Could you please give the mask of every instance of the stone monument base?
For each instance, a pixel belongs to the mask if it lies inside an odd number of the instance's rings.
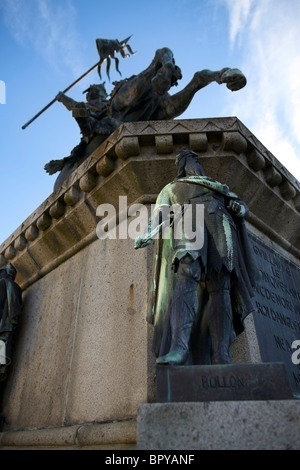
[[[138,418],[138,450],[144,450],[280,450],[300,450],[299,432],[300,426],[300,401],[290,400],[275,400],[273,401],[245,401],[170,403],[140,404]]]
[[[136,426],[139,403],[155,403],[155,358],[152,352],[153,328],[145,319],[150,316],[153,252],[153,245],[143,250],[135,250],[133,232],[139,218],[131,214],[135,204],[143,204],[150,210],[162,188],[176,176],[175,157],[184,147],[199,153],[206,174],[226,185],[243,199],[250,209],[246,223],[257,269],[264,276],[255,292],[254,302],[257,311],[245,318],[245,329],[232,346],[232,359],[236,363],[284,362],[294,396],[300,397],[300,371],[291,359],[291,343],[299,338],[299,320],[298,316],[300,267],[300,184],[236,117],[130,122],[123,125],[98,146],[85,160],[0,246],[0,267],[12,262],[18,272],[16,280],[23,292],[23,309],[21,325],[18,330],[9,375],[0,402],[0,416],[5,418],[0,435],[0,449],[49,448],[134,448],[137,440]],[[167,408],[189,416],[185,411],[195,408],[195,421],[183,420],[182,429],[190,438],[182,441],[186,448],[203,445],[218,426],[227,447],[249,444],[246,438],[248,420],[258,417],[249,432],[259,440],[259,431],[266,429],[270,436],[282,428],[282,446],[294,445],[293,429],[299,424],[299,403],[287,401],[239,401],[231,396],[236,401],[192,403],[158,403],[150,405],[148,419],[153,422],[139,444],[150,448],[156,445],[149,433],[156,435],[155,427],[166,416],[166,425],[158,431],[169,435],[168,448],[173,446],[173,431],[164,411],[155,424],[155,410]],[[102,214],[106,204],[115,211],[117,226],[108,233],[104,230]],[[210,393],[215,385],[240,385],[229,377],[229,382],[210,379]],[[174,418],[175,432],[179,432],[181,422]],[[216,433],[216,439],[208,442],[217,448],[219,441]],[[239,439],[228,441],[231,432]],[[284,414],[288,405],[294,413]],[[210,419],[211,432],[206,426]],[[237,431],[232,431],[236,420]]]
[[[0,446],[1,450],[98,450],[112,450],[117,451],[132,450],[136,450],[137,432],[136,418],[122,420],[108,421],[104,423],[83,423],[71,426],[50,427],[41,429],[27,429],[3,432],[0,433]]]

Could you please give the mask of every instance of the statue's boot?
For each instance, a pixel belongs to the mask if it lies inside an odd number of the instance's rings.
[[[197,281],[190,279],[179,279],[176,284],[174,291],[170,317],[171,337],[172,338],[170,350],[167,354],[159,357],[156,361],[159,364],[166,364],[181,365],[185,363],[189,355],[190,349],[190,341],[191,333],[198,308],[198,304]]]
[[[228,364],[232,363],[231,356],[231,345],[233,338],[232,313],[230,294],[229,290],[222,289],[218,292],[212,292],[210,293],[208,325],[211,341],[211,364]]]

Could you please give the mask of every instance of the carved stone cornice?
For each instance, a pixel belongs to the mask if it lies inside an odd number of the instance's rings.
[[[174,163],[175,155],[183,148],[191,148],[201,156],[204,169],[208,175],[226,184],[246,202],[250,209],[249,222],[296,257],[300,259],[300,183],[236,117],[222,118],[125,123],[94,151],[63,184],[46,199],[0,247],[0,266],[12,261],[18,272],[17,281],[23,290],[77,252],[96,238],[96,226],[99,220],[95,213],[99,204],[110,203],[118,207],[119,195],[127,195],[129,204],[136,202],[154,202],[157,194],[177,174]]]

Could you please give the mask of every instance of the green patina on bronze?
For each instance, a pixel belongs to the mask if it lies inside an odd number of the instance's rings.
[[[178,205],[183,208],[187,205],[204,205],[204,219],[198,220],[192,219],[192,223],[203,225],[204,235],[203,245],[193,249],[193,245],[187,243],[188,239],[184,226],[182,239],[174,237],[175,230],[172,225],[168,228],[170,237],[162,236],[155,240],[155,254],[152,286],[148,320],[154,324],[154,334],[153,349],[157,357],[157,363],[178,365],[191,364],[226,364],[231,362],[230,348],[233,341],[244,329],[243,320],[253,309],[252,297],[255,280],[255,272],[250,253],[247,248],[247,232],[245,228],[244,217],[248,211],[247,206],[225,185],[205,175],[198,155],[190,150],[183,150],[176,159],[179,176],[163,188],[157,198],[156,205],[152,219],[152,234],[156,233],[156,215],[161,209]],[[139,237],[135,243],[135,248],[147,246],[151,242],[148,226],[144,237]],[[163,229],[163,222],[157,227]]]

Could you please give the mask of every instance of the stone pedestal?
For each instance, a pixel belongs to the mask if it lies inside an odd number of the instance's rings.
[[[295,401],[289,386],[286,370],[283,363],[238,364],[207,366],[157,366],[156,370],[157,404],[140,404],[138,415],[138,450],[251,450],[300,449],[300,401]]]
[[[237,401],[194,403],[166,403],[144,404],[140,405],[138,419],[138,450],[157,450],[161,451],[176,450],[300,450],[300,401],[290,400],[279,400],[277,401]]]
[[[124,447],[136,444],[136,421],[139,403],[155,402],[155,360],[151,352],[152,326],[147,324],[146,319],[152,264],[152,248],[134,251],[134,241],[117,235],[116,239],[98,240],[96,229],[100,219],[96,212],[99,205],[110,204],[115,207],[119,221],[129,221],[129,215],[120,213],[120,196],[126,196],[128,207],[134,203],[153,204],[159,191],[176,176],[175,157],[183,148],[190,148],[200,154],[205,173],[226,184],[246,202],[250,209],[247,226],[258,256],[265,261],[265,272],[272,268],[271,261],[283,259],[292,280],[299,267],[300,251],[300,184],[236,117],[224,118],[130,123],[123,125],[95,150],[66,181],[43,202],[0,247],[0,265],[11,262],[18,271],[17,281],[23,291],[24,309],[9,376],[2,398],[2,411],[5,421],[0,440],[2,446],[39,448],[43,446],[82,447],[119,445]],[[257,299],[266,320],[265,333],[274,342],[274,325],[286,321],[275,345],[272,361],[291,363],[291,353],[288,349],[291,340],[300,338],[294,316],[298,313],[273,308],[279,315],[273,320],[270,303],[267,313],[266,289],[262,289]],[[255,334],[263,314],[258,312],[256,317],[247,317],[245,331],[233,346],[233,362],[242,363],[267,361],[263,356],[262,339]],[[289,373],[289,380],[295,394],[300,390],[299,369],[295,366]],[[276,289],[285,288],[286,280],[279,279]],[[295,291],[290,291],[280,297],[290,299]],[[273,282],[271,270],[265,278]],[[286,310],[288,303],[279,307]]]
[[[288,381],[286,370],[283,363],[265,363],[261,364],[238,364],[199,366],[158,366],[156,369],[156,402],[190,402],[264,400],[269,400],[292,399],[293,397]]]

